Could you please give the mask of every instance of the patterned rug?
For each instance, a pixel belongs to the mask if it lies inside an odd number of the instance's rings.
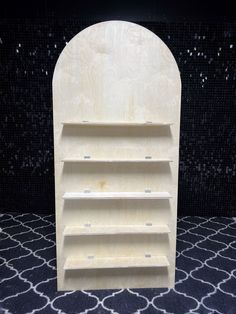
[[[116,313],[121,314],[140,313],[172,313],[176,314],[193,313],[213,313],[236,314],[236,222],[230,218],[183,217],[178,219],[177,261],[176,272],[176,284],[174,289],[127,289],[113,290],[56,292],[55,241],[55,219],[54,215],[16,214],[1,214],[0,221],[0,313],[14,313],[18,314],[35,313],[81,313],[98,314]]]

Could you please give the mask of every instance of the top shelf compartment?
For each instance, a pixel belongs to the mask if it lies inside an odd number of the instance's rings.
[[[166,126],[170,126],[174,123],[164,122],[159,122],[145,121],[141,122],[115,121],[103,121],[105,122],[99,121],[80,121],[76,122],[70,121],[65,121],[67,122],[62,122],[63,126],[77,126],[81,127],[86,126],[100,126],[105,127],[103,126],[111,127],[115,126],[122,127],[122,126],[127,127],[125,126],[132,127],[149,127]]]

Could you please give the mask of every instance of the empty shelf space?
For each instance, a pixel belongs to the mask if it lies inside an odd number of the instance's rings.
[[[149,163],[168,162],[172,162],[172,160],[167,158],[163,158],[157,159],[146,157],[142,159],[100,159],[94,159],[90,157],[84,157],[83,159],[79,158],[68,158],[62,159],[62,162],[73,163],[88,163],[86,162],[95,163]]]
[[[64,236],[68,236],[101,235],[125,234],[166,234],[170,233],[170,229],[169,229],[168,225],[102,225],[98,226],[66,226],[64,230]]]
[[[145,126],[143,127],[150,126],[169,126],[173,124],[174,123],[164,122],[156,122],[148,121],[138,122],[118,121],[103,121],[105,122],[99,121],[80,121],[76,122],[72,121],[65,121],[67,122],[62,122],[63,125],[68,126],[91,126],[106,126],[110,127],[115,126],[126,126],[130,127],[135,126],[133,127]]]
[[[161,256],[139,257],[119,257],[111,258],[113,257],[102,258],[98,258],[91,256],[87,258],[75,258],[71,257],[66,259],[64,266],[64,270],[76,270],[97,269],[101,269],[124,268],[147,268],[166,267],[170,266],[168,260],[166,256]]]
[[[100,192],[102,193],[96,192],[77,192],[79,193],[73,192],[67,192],[63,195],[63,199],[67,200],[88,199],[140,199],[151,199],[149,200],[156,199],[170,199],[171,197],[170,193],[166,192]]]

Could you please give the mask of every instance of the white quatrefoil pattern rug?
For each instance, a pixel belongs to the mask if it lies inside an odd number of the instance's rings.
[[[8,213],[0,216],[0,314],[51,313],[78,313],[101,314],[115,313],[122,314],[145,313],[149,314],[162,313],[186,314],[191,313],[236,314],[236,222],[231,218],[213,217],[209,218],[203,217],[183,217],[178,219],[177,260],[176,271],[176,283],[174,289],[127,289],[113,290],[56,292],[55,223],[55,217],[51,215],[45,215]]]

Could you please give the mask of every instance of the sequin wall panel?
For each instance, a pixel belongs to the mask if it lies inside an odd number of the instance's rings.
[[[168,45],[176,59],[181,72],[182,86],[182,101],[180,145],[179,195],[178,208],[179,215],[210,215],[236,216],[235,178],[236,168],[236,104],[235,100],[236,74],[236,24],[220,23],[151,23],[139,23],[154,32]],[[54,190],[52,104],[51,83],[55,62],[66,43],[82,29],[97,22],[93,20],[84,22],[73,19],[4,19],[0,21],[0,152],[1,156],[0,185],[1,211],[34,212],[54,213]]]

